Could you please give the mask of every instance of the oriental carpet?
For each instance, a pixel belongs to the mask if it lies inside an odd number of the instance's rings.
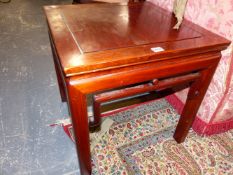
[[[119,175],[142,175],[140,174],[149,175],[203,175],[229,175],[233,174],[233,130],[222,134],[206,137],[199,136],[191,130],[190,131],[184,143],[178,145],[173,138],[173,134],[179,117],[179,115],[165,99],[159,99],[161,100],[152,101],[131,107],[108,116],[114,121],[110,128],[95,145],[92,152],[93,175]],[[91,135],[92,138],[99,135],[95,133]]]

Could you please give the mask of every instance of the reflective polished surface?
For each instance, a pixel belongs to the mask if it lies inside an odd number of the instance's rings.
[[[133,65],[135,62],[135,55],[137,55],[137,62],[152,61],[159,58],[174,54],[178,51],[184,55],[189,51],[194,52],[204,50],[211,46],[221,46],[221,43],[227,42],[222,38],[188,22],[184,20],[180,29],[176,30],[172,28],[176,24],[176,20],[173,14],[156,6],[149,2],[144,3],[120,4],[87,4],[59,6],[48,6],[44,8],[50,28],[52,37],[54,41],[63,69],[67,76],[101,70],[110,67],[122,67],[128,65]],[[150,50],[155,47],[162,47],[165,51],[157,54]]]

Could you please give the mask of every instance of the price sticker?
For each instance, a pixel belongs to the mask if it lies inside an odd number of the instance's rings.
[[[154,52],[161,52],[165,50],[161,47],[155,47],[150,49]]]

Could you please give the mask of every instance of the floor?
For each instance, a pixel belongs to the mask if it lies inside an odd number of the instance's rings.
[[[72,0],[13,0],[9,3],[0,3],[0,99],[0,175],[68,175],[79,174],[79,168],[74,145],[64,133],[60,127],[50,127],[49,124],[53,123],[58,119],[68,118],[67,107],[65,103],[61,103],[54,69],[52,59],[49,43],[45,18],[43,12],[42,6],[52,4],[70,4]]]

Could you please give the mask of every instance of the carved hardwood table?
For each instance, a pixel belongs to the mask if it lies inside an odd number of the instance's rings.
[[[97,94],[96,98],[97,103],[126,96],[148,91],[160,90],[187,82],[190,87],[186,103],[174,134],[174,139],[179,143],[183,142],[194,120],[196,114],[221,57],[221,50],[225,49],[229,43],[229,41],[185,20],[180,29],[176,30],[172,29],[176,21],[173,15],[148,2],[143,3],[125,4],[92,4],[78,5],[48,6],[44,7],[47,19],[51,44],[58,81],[61,95],[63,101],[67,101],[71,114],[80,166],[81,174],[91,174],[91,165],[89,139],[89,124],[87,113],[87,102],[86,98],[87,94]],[[104,92],[121,87],[127,88],[123,90],[115,90],[112,92]],[[98,116],[95,118],[97,125],[99,121]]]

